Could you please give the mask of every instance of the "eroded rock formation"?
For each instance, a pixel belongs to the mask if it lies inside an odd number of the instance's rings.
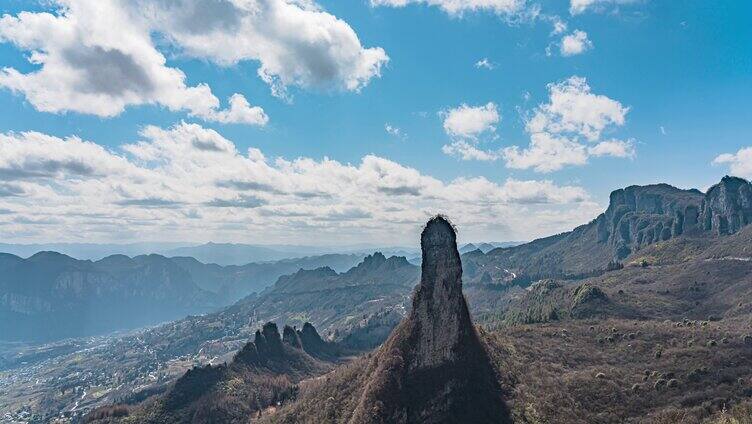
[[[423,261],[421,281],[413,299],[412,310],[396,329],[374,357],[369,366],[367,384],[358,402],[350,423],[444,423],[451,422],[496,423],[509,421],[495,370],[490,364],[484,347],[472,323],[462,291],[462,266],[456,244],[455,230],[445,218],[438,216],[429,221],[420,237]]]

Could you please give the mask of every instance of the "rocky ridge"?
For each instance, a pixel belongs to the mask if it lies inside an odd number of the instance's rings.
[[[492,284],[527,283],[546,278],[584,278],[607,269],[611,265],[622,261],[648,246],[684,235],[692,237],[713,237],[735,234],[752,221],[752,184],[741,178],[727,176],[705,193],[695,189],[685,190],[665,184],[628,187],[611,192],[608,209],[594,220],[569,232],[535,240],[529,243],[508,248],[497,248],[485,254],[476,250],[463,255],[469,283]]]

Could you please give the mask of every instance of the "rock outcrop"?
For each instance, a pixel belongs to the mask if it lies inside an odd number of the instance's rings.
[[[312,357],[330,359],[337,356],[339,350],[336,344],[323,340],[315,328],[311,323],[306,322],[301,330],[287,326],[284,327],[283,334],[283,342],[295,348],[300,349]]]
[[[683,190],[664,184],[644,186],[632,186],[611,192],[608,210],[596,219],[597,235],[597,242],[607,244],[612,247],[615,259],[622,259],[641,247],[698,229],[700,210],[704,196],[697,190]]]
[[[490,364],[484,347],[472,323],[462,290],[462,266],[456,244],[455,230],[445,218],[439,216],[430,220],[422,233],[421,244],[423,261],[421,281],[415,293],[411,312],[394,331],[369,364],[367,384],[357,402],[351,423],[439,423],[454,422],[493,423],[506,422],[508,418],[496,372]]]
[[[709,189],[703,202],[701,217],[704,230],[713,232],[718,235],[727,235],[736,233],[743,227],[752,222],[752,184],[741,178],[726,176],[720,182]]]

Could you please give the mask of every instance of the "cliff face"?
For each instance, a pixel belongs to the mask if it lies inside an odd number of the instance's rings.
[[[726,176],[720,182],[709,189],[703,202],[701,219],[704,230],[720,235],[734,234],[742,228],[752,222],[752,185],[744,179]]]
[[[752,185],[744,179],[726,176],[705,193],[695,190],[683,190],[664,184],[641,186],[632,186],[611,192],[608,209],[594,220],[571,231],[540,239],[514,247],[494,249],[485,255],[477,251],[462,255],[470,283],[489,284],[506,284],[511,280],[510,275],[532,281],[547,278],[582,277],[604,269],[613,261],[622,261],[632,254],[652,244],[683,235],[695,237],[709,237],[730,235],[738,232],[752,221]]]
[[[608,210],[596,220],[598,241],[613,246],[615,259],[623,259],[631,253],[647,245],[691,232],[708,232],[715,235],[726,235],[733,234],[752,221],[752,184],[740,178],[726,176],[704,194],[697,190],[682,190],[663,184],[648,186],[633,186],[614,191],[611,195]]]
[[[615,259],[622,259],[641,247],[698,229],[700,210],[704,196],[698,190],[682,190],[663,184],[646,186],[632,186],[612,192],[608,209],[596,219],[597,242],[611,246]]]

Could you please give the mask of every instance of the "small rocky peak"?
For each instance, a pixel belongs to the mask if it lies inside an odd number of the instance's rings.
[[[324,353],[328,350],[326,342],[321,337],[315,328],[311,323],[306,322],[303,326],[302,330],[297,333],[299,337],[304,351],[315,356]]]
[[[357,266],[369,269],[375,269],[382,265],[387,260],[385,256],[380,252],[376,252],[371,255],[365,257],[362,263]]]
[[[262,330],[257,330],[254,339],[254,343],[258,352],[259,356],[266,358],[271,358],[282,354],[283,350],[282,343],[278,329],[275,323],[269,322],[263,325]]]
[[[285,324],[283,331],[282,342],[290,346],[298,349],[302,349],[302,343],[297,331],[293,328]]]
[[[293,278],[299,277],[308,278],[314,277],[319,278],[323,278],[335,276],[337,275],[337,272],[328,266],[324,266],[312,270],[308,270],[302,269],[298,270],[294,275],[293,273]]]
[[[235,363],[241,363],[251,365],[257,365],[260,361],[260,357],[258,351],[254,342],[249,342],[235,355],[234,360]],[[260,332],[257,332],[257,335],[260,335]]]

